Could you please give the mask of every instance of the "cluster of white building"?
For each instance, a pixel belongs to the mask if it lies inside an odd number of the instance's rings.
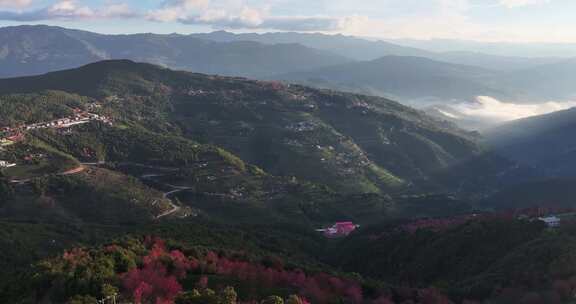
[[[286,126],[286,129],[291,131],[300,132],[306,132],[315,130],[319,126],[316,124],[311,122],[303,121],[305,122],[300,122],[296,123]]]
[[[111,125],[111,120],[104,116],[79,110],[75,110],[75,114],[70,117],[62,118],[46,122],[42,122],[14,127],[7,127],[0,130],[0,137],[0,141],[18,141],[13,138],[21,137],[23,131],[52,128],[68,128],[77,125],[85,124],[94,121],[100,121]],[[1,136],[3,133],[5,137]]]
[[[80,112],[71,117],[59,119],[47,122],[37,123],[24,126],[24,130],[31,130],[51,128],[66,128],[74,126],[88,123],[92,121],[99,121],[107,123],[112,123],[107,117],[96,114],[89,113],[85,112]]]
[[[1,160],[0,161],[0,168],[8,168],[16,166],[16,164],[15,163],[11,163],[7,161]]]
[[[544,222],[549,228],[555,228],[560,226],[561,224],[561,218],[557,217],[559,216],[551,215],[553,216],[540,217],[538,218],[539,220]]]
[[[3,147],[8,146],[24,139],[24,131],[53,128],[56,129],[67,128],[88,123],[94,121],[100,121],[108,124],[112,124],[111,120],[104,116],[87,112],[80,110],[75,110],[74,116],[53,120],[54,121],[36,123],[17,127],[7,127],[0,129],[0,151],[4,149]],[[18,165],[4,160],[0,160],[0,168],[9,168]]]

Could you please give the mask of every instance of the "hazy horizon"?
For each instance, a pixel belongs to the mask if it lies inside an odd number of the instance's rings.
[[[408,0],[367,0],[361,5],[348,0],[316,1],[312,4],[301,0],[165,0],[161,1],[109,0],[78,1],[74,0],[0,0],[0,27],[27,24],[46,24],[110,34],[121,34],[149,32],[158,33],[192,33],[225,30],[236,32],[276,32],[280,31],[313,32],[328,34],[341,34],[380,39],[449,39],[491,42],[507,42],[576,43],[576,34],[571,29],[575,24],[570,13],[576,9],[576,2],[565,0],[435,0],[426,1]]]

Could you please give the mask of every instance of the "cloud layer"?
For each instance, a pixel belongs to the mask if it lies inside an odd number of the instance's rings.
[[[499,123],[533,116],[542,115],[571,108],[576,106],[576,101],[558,102],[554,101],[538,104],[517,104],[504,102],[488,96],[479,96],[475,102],[467,103],[462,103],[449,106],[455,111],[450,111],[451,118],[473,118],[477,120],[482,120],[491,123]]]
[[[0,11],[0,20],[19,21],[35,21],[58,20],[56,19],[65,20],[91,19],[104,18],[131,18],[136,16],[127,4],[111,4],[104,8],[100,9],[94,9],[88,6],[80,5],[76,0],[61,0],[49,6],[38,9],[22,11]],[[27,2],[24,0],[19,0],[23,3]]]
[[[334,31],[342,29],[340,25],[340,18],[335,18],[324,16],[284,16],[274,15],[270,13],[271,5],[266,5],[256,6],[247,4],[243,1],[203,0],[167,0],[162,4],[160,8],[150,11],[146,14],[146,18],[150,20],[164,22],[179,22],[185,24],[210,25],[218,28],[239,29],[267,29],[297,31]]]
[[[29,6],[31,3],[32,5],[32,0],[0,0],[0,8],[21,8]]]
[[[194,25],[209,25],[216,28],[239,29],[268,29],[294,31],[334,31],[341,30],[342,19],[325,16],[310,16],[304,15],[292,16],[274,15],[270,13],[271,6],[266,4],[257,6],[247,4],[241,0],[165,0],[157,8],[146,10],[131,7],[126,3],[109,3],[105,6],[99,7],[92,7],[75,0],[59,0],[48,6],[34,9],[20,10],[32,4],[32,0],[0,0],[0,20],[28,22],[36,21],[65,20],[71,21],[97,19],[139,19],[156,22],[175,22]]]
[[[499,4],[510,8],[523,7],[527,6],[545,4],[550,2],[552,0],[500,0]]]

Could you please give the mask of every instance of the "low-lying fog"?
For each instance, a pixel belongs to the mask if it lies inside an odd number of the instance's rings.
[[[528,117],[546,114],[571,108],[576,106],[576,101],[552,101],[536,104],[518,104],[501,101],[489,96],[478,96],[475,101],[465,102],[460,102],[452,104],[434,105],[426,107],[427,112],[432,113],[439,117],[452,121],[464,128],[468,129],[481,131],[505,122]]]

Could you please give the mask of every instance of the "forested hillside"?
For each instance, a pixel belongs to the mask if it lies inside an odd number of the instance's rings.
[[[406,262],[411,273],[407,280],[398,273],[396,255],[373,256],[363,243],[373,224],[400,228],[431,218],[468,223],[477,207],[468,199],[498,188],[503,177],[511,177],[509,183],[528,177],[521,166],[486,151],[477,141],[477,136],[387,99],[284,84],[173,71],[156,66],[125,61],[105,61],[76,69],[39,76],[0,80],[1,161],[0,198],[0,242],[11,249],[3,253],[5,272],[0,287],[0,300],[18,303],[90,303],[116,295],[119,299],[143,303],[223,303],[229,297],[244,301],[290,301],[297,303],[446,303],[467,299],[482,300],[498,296],[495,290],[470,291],[446,285],[461,280],[476,280],[481,268],[493,267],[519,246],[546,233],[540,222],[512,222],[511,236],[499,235],[500,224],[491,222],[502,241],[482,243],[490,255],[476,268],[471,266],[479,257],[471,254],[444,276],[435,276],[421,269],[436,269],[422,256]],[[428,253],[438,246],[436,238],[455,243],[455,252],[468,247],[467,238],[430,234],[426,228],[414,242],[429,242]],[[351,238],[332,238],[316,230],[344,221],[354,222]],[[403,242],[381,240],[396,252],[408,252],[414,246],[411,234]],[[360,268],[354,262],[361,256],[376,268]],[[144,241],[146,234],[167,239],[168,243]],[[353,253],[356,247],[368,253],[364,256]],[[430,263],[440,263],[446,257],[440,256]]]
[[[272,82],[261,82],[172,71],[145,64],[137,64],[127,61],[110,61],[87,66],[80,69],[48,74],[44,76],[0,80],[0,93],[28,93],[46,90],[60,90],[94,98],[103,104],[103,111],[112,117],[118,117],[135,122],[157,132],[171,132],[201,142],[219,145],[238,155],[244,160],[276,175],[300,177],[307,180],[350,188],[350,191],[377,192],[383,189],[391,189],[422,178],[481,152],[481,148],[474,142],[474,136],[445,123],[433,119],[420,112],[385,99],[365,96],[318,90]]]

